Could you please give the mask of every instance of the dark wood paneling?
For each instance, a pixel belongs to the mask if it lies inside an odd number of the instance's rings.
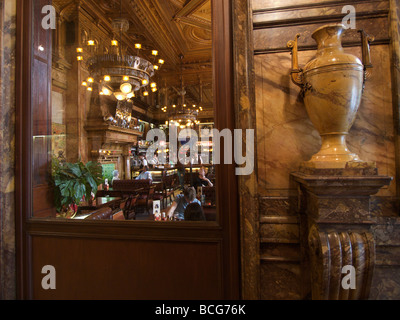
[[[213,77],[215,128],[219,130],[230,129],[232,133],[235,126],[235,118],[233,106],[233,86],[232,33],[232,4],[230,0],[212,0],[213,24]],[[239,272],[239,209],[238,186],[237,177],[235,173],[235,165],[221,164],[216,166],[217,195],[218,221],[225,229],[224,236],[224,244],[229,244],[229,249],[225,247],[223,252],[224,270],[224,280],[228,294],[227,299],[236,299],[240,297]],[[225,141],[221,139],[220,150],[224,150]],[[221,156],[221,163],[225,163],[224,156]]]
[[[42,18],[44,18],[46,14],[42,14],[42,8],[47,5],[51,5],[53,0],[35,0],[33,4],[34,15],[33,24],[33,36],[34,42],[33,53],[35,58],[50,62],[51,54],[51,48],[52,44],[51,35],[52,31],[48,29],[44,29],[42,26]],[[39,49],[40,45],[43,50]]]
[[[32,91],[32,112],[33,136],[44,136],[49,135],[51,131],[49,125],[51,124],[49,99],[50,83],[47,81],[49,76],[49,63],[38,59],[34,58],[33,61],[32,84],[33,82]]]
[[[88,239],[80,238],[65,238],[34,236],[32,240],[33,248],[41,248],[33,251],[33,299],[132,299],[136,300],[171,299],[221,299],[223,295],[222,290],[220,251],[220,244],[216,242],[185,242],[176,241]],[[43,290],[41,284],[43,275],[41,271],[44,265],[53,265],[56,270],[56,290]]]
[[[52,0],[39,0],[33,2],[33,36],[31,86],[32,116],[32,134],[33,138],[32,145],[32,164],[33,190],[33,216],[47,215],[52,211],[53,205],[49,183],[49,176],[51,157],[51,127],[52,123],[51,102],[51,75],[52,61],[51,57],[52,47],[52,30],[42,28],[42,18],[46,15],[42,14],[42,7],[52,4]]]

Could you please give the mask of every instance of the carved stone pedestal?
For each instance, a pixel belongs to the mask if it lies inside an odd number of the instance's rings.
[[[306,167],[301,167],[300,172],[292,173],[291,178],[298,184],[299,198],[298,209],[300,213],[300,219],[301,239],[303,251],[303,263],[306,281],[312,294],[312,299],[320,300],[337,299],[368,299],[375,262],[375,244],[371,228],[376,222],[370,210],[370,197],[378,192],[384,185],[389,185],[392,178],[378,175],[377,170],[372,163],[359,165],[350,165],[343,169],[317,169]],[[355,290],[342,283],[354,270],[355,276]]]

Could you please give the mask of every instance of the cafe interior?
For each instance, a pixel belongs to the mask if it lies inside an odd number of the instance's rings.
[[[400,298],[400,142],[400,4],[398,0],[0,0],[0,184],[0,299],[77,300],[97,299],[144,300],[385,300]],[[56,269],[56,289],[44,288],[46,265]],[[255,161],[250,171],[240,175],[248,165],[239,160],[247,156]],[[221,132],[243,135],[232,144]]]
[[[63,189],[68,181],[48,186],[56,189],[57,212],[50,205],[34,212],[36,217],[52,217],[78,219],[168,220],[165,214],[178,194],[182,194],[185,188],[195,187],[197,201],[201,202],[207,220],[215,220],[216,214],[215,190],[217,186],[212,156],[212,132],[214,121],[212,58],[211,1],[202,1],[201,5],[197,4],[191,13],[181,12],[170,1],[160,1],[158,11],[168,23],[164,34],[153,33],[152,29],[157,27],[155,21],[145,26],[134,6],[125,1],[83,1],[78,9],[63,0],[55,0],[52,5],[62,12],[63,24],[53,32],[51,104],[51,136],[35,136],[33,150],[39,176],[44,167],[43,146],[47,147],[53,163],[51,180],[63,179],[69,167],[81,163],[96,162],[102,167],[102,175],[96,177],[97,186],[88,187],[88,183],[75,184],[69,191],[78,192],[83,184],[87,186],[80,202],[70,196],[68,201],[63,196],[69,192]],[[198,135],[192,160],[179,164],[179,155],[173,160],[169,146],[170,130],[175,130],[178,138],[175,154],[189,141],[190,135],[182,135],[188,128]],[[154,148],[155,162],[147,158],[148,152],[155,140],[146,140],[149,131],[159,128],[164,134],[163,149]],[[139,176],[146,164],[147,180]],[[33,192],[43,192],[43,184],[39,183]],[[165,151],[164,160],[160,163],[158,155]]]

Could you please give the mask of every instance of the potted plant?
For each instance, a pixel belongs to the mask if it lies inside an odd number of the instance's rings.
[[[85,164],[81,162],[73,163],[61,162],[55,157],[52,162],[52,180],[54,188],[55,204],[58,213],[58,217],[73,218],[77,212],[78,206],[82,200],[91,200],[97,192],[98,186],[103,182],[102,168],[99,163],[91,161]]]

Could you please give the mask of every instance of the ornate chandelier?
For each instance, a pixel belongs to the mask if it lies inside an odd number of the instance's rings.
[[[134,44],[137,51],[137,55],[133,55],[127,54],[122,45],[122,33],[129,31],[129,21],[122,18],[113,19],[112,25],[114,36],[107,54],[100,54],[90,57],[87,62],[88,71],[90,75],[82,84],[89,91],[93,91],[93,85],[97,83],[100,95],[113,96],[119,101],[128,100],[136,96],[141,89],[144,96],[148,96],[150,91],[157,92],[157,84],[151,81],[157,70],[159,70],[164,63],[163,59],[158,58],[158,50],[152,50],[153,61],[150,61],[138,55],[143,46],[139,43]],[[83,61],[83,48],[77,48],[77,57],[78,61]],[[86,46],[91,47],[95,45],[94,40],[89,40]],[[119,31],[120,37],[120,41],[115,39]]]
[[[186,105],[185,100],[186,91],[184,87],[183,78],[183,68],[181,64],[181,89],[178,93],[180,97],[180,102],[178,105],[174,104],[169,107],[165,105],[162,109],[163,113],[168,113],[169,125],[176,125],[183,129],[183,128],[188,127],[192,127],[196,124],[198,124],[201,122],[197,119],[202,107],[192,104],[194,105]],[[183,59],[183,57],[181,54],[180,58]],[[200,89],[200,97],[202,95]]]

